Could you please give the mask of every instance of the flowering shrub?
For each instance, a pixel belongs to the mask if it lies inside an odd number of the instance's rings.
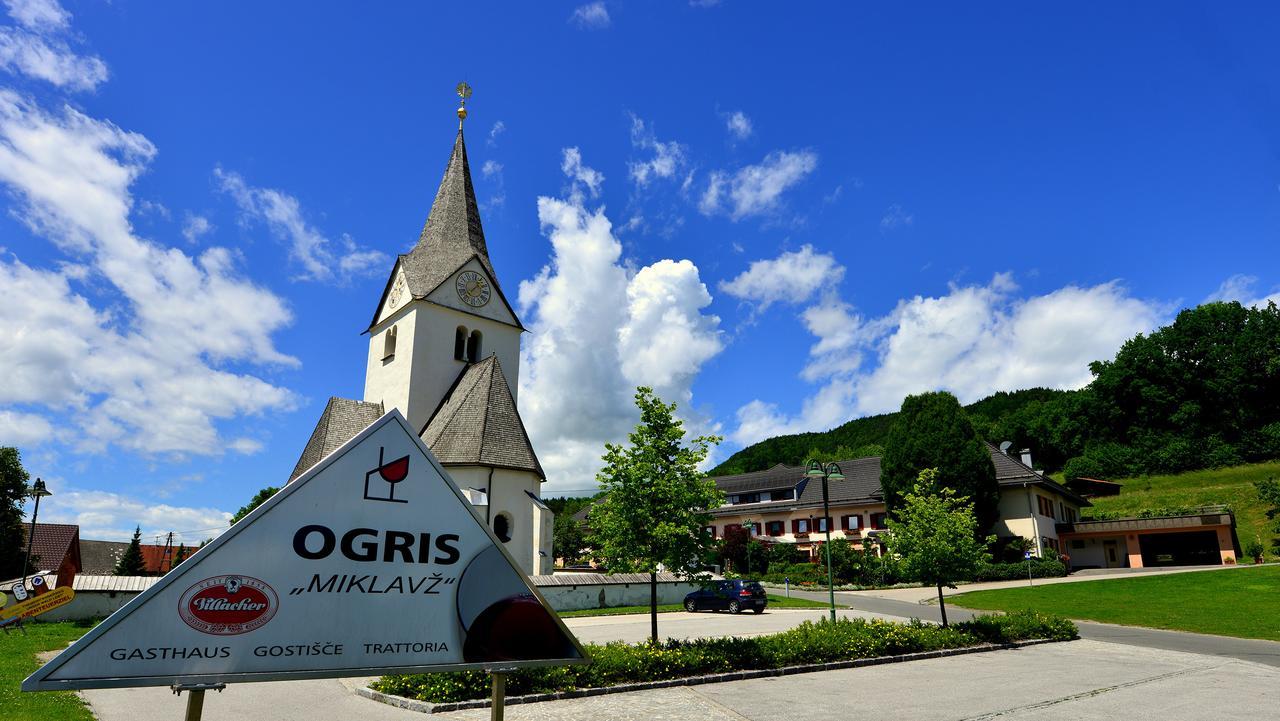
[[[1034,638],[1068,640],[1076,638],[1076,628],[1070,621],[1029,610],[1003,615],[983,616],[945,628],[915,620],[908,623],[855,619],[809,621],[782,633],[756,637],[671,640],[659,643],[586,645],[590,664],[518,670],[507,675],[506,689],[509,695],[545,693],[754,669],[765,669],[972,646],[984,643],[1003,643]],[[485,698],[489,692],[489,677],[481,670],[384,677],[372,685],[381,692],[433,702],[448,702]]]

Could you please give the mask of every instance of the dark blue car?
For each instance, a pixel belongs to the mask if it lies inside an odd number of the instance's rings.
[[[762,613],[767,605],[767,595],[765,590],[758,582],[749,580],[726,580],[710,582],[698,590],[688,594],[684,600],[684,606],[687,611],[694,612],[701,610],[724,610],[736,614],[749,609],[758,614]]]

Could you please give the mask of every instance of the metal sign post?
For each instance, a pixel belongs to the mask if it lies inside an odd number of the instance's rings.
[[[491,690],[491,721],[503,721],[505,708],[505,689],[506,673],[496,671],[491,674],[492,687]]]
[[[1024,551],[1024,557],[1027,563],[1029,586],[1033,586],[1032,575],[1031,561],[1032,555],[1030,551]]]
[[[200,718],[204,691],[231,682],[326,678],[465,670],[492,671],[500,714],[505,673],[518,668],[587,662],[580,645],[401,415],[394,409],[306,472],[22,682],[23,691],[170,685],[193,694],[188,697],[188,721]]]
[[[201,721],[205,691],[214,689],[220,693],[227,685],[219,683],[220,684],[195,684],[191,685],[175,684],[171,687],[172,693],[180,696],[183,691],[188,691],[188,696],[184,721]]]

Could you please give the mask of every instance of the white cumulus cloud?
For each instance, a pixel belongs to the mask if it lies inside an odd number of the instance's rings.
[[[632,119],[631,140],[633,148],[650,152],[651,157],[646,160],[630,162],[630,174],[635,183],[642,187],[648,184],[653,178],[671,179],[685,163],[685,149],[675,141],[660,142],[643,120],[633,115]]]
[[[182,235],[191,243],[196,243],[201,238],[214,230],[214,226],[206,217],[188,213],[184,222],[182,230]]]
[[[745,445],[774,435],[829,429],[854,417],[897,410],[906,395],[933,390],[950,390],[966,404],[997,391],[1036,387],[1079,389],[1090,381],[1089,362],[1111,357],[1123,343],[1137,333],[1150,331],[1166,320],[1170,309],[1166,305],[1132,297],[1118,281],[1089,286],[1069,285],[1041,295],[1023,296],[1010,274],[997,274],[987,285],[951,286],[947,294],[935,297],[918,296],[900,301],[893,311],[879,318],[865,318],[834,292],[823,292],[798,317],[815,339],[799,377],[816,386],[797,413],[782,411],[774,400],[755,399],[739,407],[732,440]],[[787,253],[761,267],[760,275],[738,277],[738,295],[758,302],[787,300],[777,289],[787,284],[739,282],[745,279],[764,279],[766,269],[796,267],[796,253]],[[825,271],[837,279],[844,269],[833,261]],[[795,302],[808,302],[802,294]]]
[[[1255,276],[1244,274],[1236,274],[1227,279],[1211,294],[1206,298],[1204,302],[1219,301],[1236,301],[1246,306],[1264,308],[1269,303],[1273,302],[1280,306],[1280,290],[1267,294],[1263,294],[1255,289],[1260,280]]]
[[[68,108],[52,113],[13,91],[0,91],[0,181],[17,201],[12,213],[70,257],[52,268],[32,267],[13,255],[0,260],[0,378],[0,406],[9,412],[43,417],[56,426],[67,425],[80,450],[101,451],[113,445],[144,454],[217,454],[226,449],[217,423],[244,415],[291,408],[295,400],[290,392],[245,371],[251,365],[294,366],[298,361],[274,348],[273,334],[292,320],[284,301],[245,278],[237,267],[237,256],[224,248],[209,248],[196,257],[135,235],[128,219],[134,202],[129,188],[155,154],[155,147],[142,136]],[[89,291],[100,288],[101,305]]]
[[[523,349],[519,398],[522,415],[548,476],[547,490],[592,488],[605,442],[622,441],[637,420],[633,399],[636,385],[650,385],[662,398],[679,403],[682,415],[696,433],[710,429],[692,408],[692,384],[703,364],[723,348],[718,317],[703,312],[712,299],[691,261],[664,259],[634,271],[623,257],[622,247],[602,209],[587,209],[581,193],[571,192],[568,198],[539,197],[538,218],[553,247],[550,262],[537,276],[520,284],[519,305],[532,320]]]
[[[593,197],[598,197],[605,178],[601,173],[583,163],[580,150],[576,147],[563,148],[562,170],[571,180],[574,184],[575,192],[580,192],[580,186],[585,186]]]
[[[775,303],[799,304],[807,302],[817,294],[829,291],[842,280],[845,270],[830,253],[817,253],[811,245],[806,244],[796,251],[783,252],[777,258],[753,261],[746,271],[728,281],[722,281],[719,285],[720,290],[738,299],[755,304],[757,311],[762,312]]]
[[[818,160],[817,155],[810,151],[785,152],[779,151],[768,154],[759,164],[745,166],[733,172],[718,170],[710,174],[707,188],[700,199],[699,208],[705,214],[727,213],[732,220],[736,221],[746,217],[768,213],[778,208],[782,194],[816,169]]]
[[[70,16],[58,3],[51,0],[11,0],[6,2],[8,13],[19,25],[0,27],[0,67],[10,72],[48,82],[58,87],[73,90],[92,90],[108,78],[107,65],[98,58],[78,55],[69,45],[66,38]]]
[[[130,541],[136,527],[141,527],[143,543],[163,543],[170,532],[174,533],[174,545],[196,546],[202,541],[219,535],[228,528],[232,514],[212,507],[193,507],[156,503],[129,495],[101,490],[88,490],[68,485],[56,478],[46,479],[58,502],[41,506],[40,518],[52,523],[78,524],[82,539],[117,541]]]

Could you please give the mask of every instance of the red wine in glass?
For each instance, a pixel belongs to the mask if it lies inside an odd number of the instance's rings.
[[[384,463],[384,449],[380,447],[378,467],[366,474],[364,499],[406,503],[405,499],[395,499],[394,494],[395,485],[407,477],[409,466],[409,455]],[[370,495],[370,480],[375,473],[388,484],[386,496],[376,495]]]

